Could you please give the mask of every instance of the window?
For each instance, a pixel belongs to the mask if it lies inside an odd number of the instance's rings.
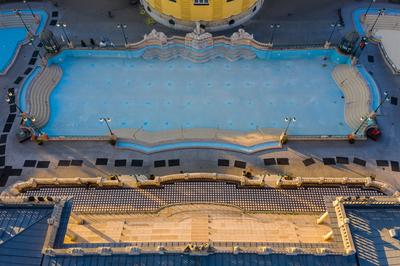
[[[208,0],[194,0],[194,4],[197,5],[208,5],[209,4]]]
[[[176,4],[176,0],[168,0],[171,2],[175,2]]]
[[[232,2],[234,0],[227,0],[227,2]]]

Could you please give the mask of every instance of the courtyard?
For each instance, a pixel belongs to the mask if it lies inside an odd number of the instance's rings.
[[[308,0],[301,4],[288,1],[265,1],[258,12],[239,27],[235,25],[231,29],[210,33],[199,24],[190,32],[179,31],[156,22],[141,5],[122,1],[9,2],[0,4],[0,85],[4,101],[0,102],[0,123],[4,125],[0,141],[0,177],[3,233],[0,246],[0,265],[27,264],[37,265],[100,264],[124,265],[130,262],[151,265],[164,262],[186,265],[197,263],[208,265],[236,264],[253,265],[273,264],[378,265],[385,263],[396,266],[399,249],[396,235],[400,178],[398,107],[400,80],[396,74],[398,58],[395,46],[400,6],[386,1],[324,1]],[[346,55],[341,49],[343,38],[353,31],[368,39],[366,45]],[[376,142],[366,137],[367,128],[379,129],[381,135]],[[21,141],[21,130],[28,130],[32,136]],[[9,248],[16,240],[26,244]],[[379,226],[375,216],[385,220]],[[355,143],[349,144],[349,136],[354,136]]]

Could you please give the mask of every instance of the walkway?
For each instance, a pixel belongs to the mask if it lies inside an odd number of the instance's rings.
[[[346,142],[289,142],[287,147],[272,154],[268,152],[260,153],[250,156],[238,153],[219,150],[197,149],[163,152],[150,156],[136,152],[117,149],[106,143],[101,142],[88,144],[80,142],[45,143],[42,147],[30,142],[19,144],[14,136],[16,132],[16,122],[9,133],[3,130],[0,147],[8,146],[4,153],[0,153],[0,167],[7,166],[20,169],[27,159],[51,161],[50,168],[24,168],[21,176],[13,176],[8,180],[2,180],[3,185],[32,176],[90,176],[127,173],[151,173],[159,175],[188,170],[226,172],[241,174],[243,169],[228,167],[216,167],[217,158],[228,158],[232,161],[237,160],[249,162],[246,170],[308,176],[327,176],[372,175],[400,188],[400,174],[392,171],[387,167],[377,167],[375,160],[398,160],[400,147],[400,124],[398,118],[399,106],[386,103],[377,119],[383,135],[379,142],[367,141],[350,145]],[[368,7],[366,2],[349,3],[344,6],[342,2],[327,0],[309,0],[300,2],[271,0],[267,2],[257,17],[245,26],[247,31],[254,33],[256,40],[269,41],[271,34],[268,24],[272,22],[282,22],[280,30],[276,32],[276,43],[290,43],[323,42],[331,32],[330,23],[337,21],[337,8],[341,7],[345,23],[344,29],[338,32],[349,31],[353,29],[351,13],[355,8]],[[78,43],[82,38],[88,43],[88,39],[93,36],[97,42],[100,36],[108,36],[116,43],[123,44],[122,34],[115,29],[116,23],[128,23],[128,40],[133,41],[141,39],[144,33],[148,33],[153,27],[145,27],[144,18],[138,15],[133,17],[131,13],[137,11],[137,7],[129,7],[129,2],[85,1],[74,0],[60,3],[60,19],[71,26],[66,30]],[[379,87],[388,91],[391,96],[399,97],[400,78],[392,75],[381,56],[378,49],[372,44],[368,44],[361,57],[361,63],[371,72]],[[20,85],[13,83],[19,76],[23,76],[34,48],[29,46],[22,49],[16,63],[0,81],[1,88],[14,88],[17,92]],[[97,158],[108,158],[113,162],[118,159],[144,158],[145,167],[141,169],[125,167],[103,166],[95,166],[93,162]],[[355,165],[337,165],[323,166],[321,158],[337,156],[356,157],[366,160],[366,167]],[[153,168],[152,161],[170,158],[186,158],[184,164],[177,168],[173,167]],[[278,157],[289,158],[291,164],[261,168],[262,159],[268,157]],[[66,159],[83,159],[85,167],[57,167],[57,161]],[[7,121],[10,108],[5,102],[0,101],[0,124],[9,126]],[[317,158],[317,163],[305,168],[301,161],[310,157]],[[4,9],[23,8],[23,3],[0,5]],[[116,16],[113,20],[107,17],[107,10],[112,10]],[[176,33],[156,25],[156,29],[164,31],[169,35]],[[50,27],[58,38],[62,33],[55,27]],[[49,4],[33,2],[33,7],[46,6]],[[399,7],[394,5],[375,3],[375,7],[386,6]],[[3,99],[6,95],[6,90],[2,90]],[[338,38],[340,34],[336,33],[334,37]],[[374,61],[367,61],[371,57]]]

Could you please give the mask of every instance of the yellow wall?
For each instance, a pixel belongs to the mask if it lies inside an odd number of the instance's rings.
[[[234,15],[237,15],[244,11],[245,11],[255,4],[256,0],[235,0],[228,2],[225,0],[209,0],[209,5],[194,5],[194,0],[176,0],[176,3],[169,0],[146,0],[152,9],[154,9],[161,13],[178,19],[194,21],[209,21],[225,19],[230,17]]]

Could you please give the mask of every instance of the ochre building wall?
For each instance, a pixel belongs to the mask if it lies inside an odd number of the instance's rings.
[[[255,4],[257,0],[233,0],[228,2],[227,0],[209,0],[209,5],[195,5],[193,0],[176,0],[176,2],[169,0],[145,0],[151,8],[165,15],[175,17],[173,18],[189,21],[213,21],[217,20],[226,19],[232,16],[237,15],[247,10]]]

